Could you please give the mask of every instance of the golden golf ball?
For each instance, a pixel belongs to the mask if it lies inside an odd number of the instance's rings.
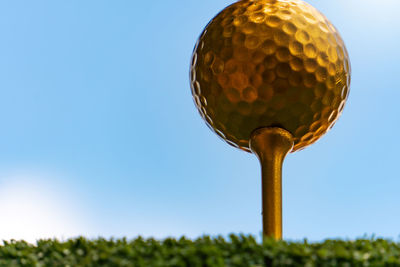
[[[231,145],[250,152],[249,139],[254,130],[263,127],[280,127],[290,132],[294,138],[294,151],[301,149],[315,142],[332,127],[342,112],[349,92],[350,78],[350,65],[347,51],[338,31],[318,10],[301,0],[241,0],[226,8],[210,21],[199,38],[194,50],[191,65],[191,87],[194,100],[199,112],[210,128]]]

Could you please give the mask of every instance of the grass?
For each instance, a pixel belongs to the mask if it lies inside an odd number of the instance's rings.
[[[81,237],[65,241],[51,240],[41,240],[34,244],[30,244],[24,241],[9,241],[0,246],[0,265],[9,267],[16,266],[136,266],[140,267],[165,266],[188,266],[192,267],[217,266],[258,266],[374,266],[400,266],[400,243],[382,239],[360,239],[351,241],[335,240],[328,240],[318,243],[277,241],[267,238],[262,245],[253,236],[235,235],[230,235],[229,238],[205,236],[194,240],[184,238],[176,239],[170,238],[162,240],[137,238],[132,240],[122,239],[100,239],[91,240]]]

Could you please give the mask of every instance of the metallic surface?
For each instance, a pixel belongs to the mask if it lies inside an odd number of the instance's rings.
[[[337,30],[323,15],[310,5],[300,0],[241,0],[224,9],[209,23],[199,38],[194,50],[191,67],[191,85],[193,97],[199,112],[210,128],[231,145],[250,152],[249,142],[251,134],[255,129],[262,127],[281,127],[293,135],[294,147],[292,151],[297,151],[315,142],[332,127],[342,112],[349,92],[350,76],[350,68],[348,56],[345,46]]]
[[[285,156],[292,150],[294,142],[292,134],[281,128],[260,128],[253,132],[250,141],[250,147],[252,152],[256,154],[260,162],[262,169],[262,199],[263,231],[264,235],[278,239],[282,239],[282,167]]]

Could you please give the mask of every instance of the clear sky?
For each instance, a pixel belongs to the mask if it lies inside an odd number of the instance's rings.
[[[154,236],[158,238],[242,233],[261,236],[261,189],[259,164],[255,156],[235,149],[223,142],[205,126],[193,103],[189,85],[189,62],[195,42],[206,23],[232,0],[107,1],[103,0],[17,1],[0,1],[0,239],[21,238],[29,240],[45,237],[67,238],[79,235],[90,237]],[[398,240],[400,233],[400,181],[399,168],[400,92],[400,15],[400,0],[343,0],[327,1],[309,0],[311,4],[324,13],[340,31],[349,51],[352,67],[352,85],[347,105],[341,118],[332,130],[318,142],[305,150],[288,156],[284,168],[283,191],[284,238],[294,240],[302,239],[351,238],[375,235]]]

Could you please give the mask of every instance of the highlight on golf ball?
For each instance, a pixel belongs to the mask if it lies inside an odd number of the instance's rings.
[[[347,50],[336,28],[318,10],[301,0],[241,0],[224,9],[208,24],[200,36],[193,53],[190,74],[192,94],[197,108],[209,127],[227,142],[236,147],[249,152],[249,140],[253,131],[262,127],[280,127],[293,134],[294,146],[292,152],[302,149],[316,141],[332,127],[342,112],[349,93],[350,79],[350,65]]]

